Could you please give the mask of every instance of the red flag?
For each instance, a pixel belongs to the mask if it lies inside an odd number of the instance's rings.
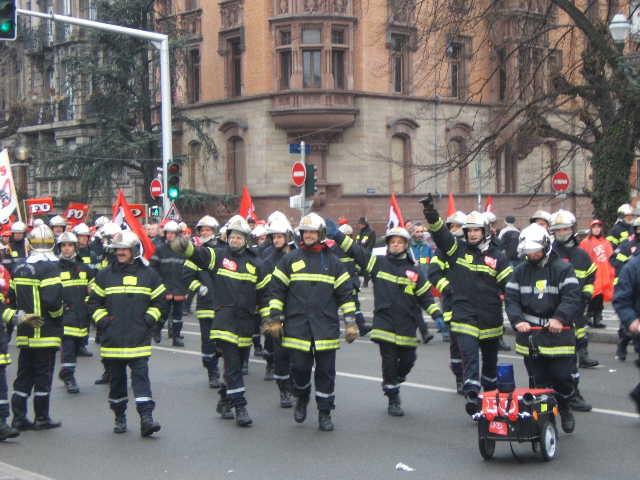
[[[257,214],[256,216],[255,206],[247,186],[244,186],[240,206],[240,214],[243,218],[247,219],[252,218],[257,221],[258,219]]]
[[[449,193],[447,217],[454,215],[457,210],[456,209],[455,201],[453,193]]]
[[[119,225],[124,229],[128,229],[134,232],[140,240],[142,249],[142,254],[147,260],[151,258],[155,252],[156,248],[154,243],[148,236],[146,232],[138,220],[133,213],[130,206],[127,201],[122,190],[120,190],[115,203],[113,206],[113,222]]]
[[[494,210],[494,206],[493,208],[494,203],[492,195],[488,195],[485,207],[485,212],[493,212]]]
[[[130,204],[130,207],[132,212],[135,217],[140,219],[144,219],[146,218],[147,206],[146,204]]]
[[[40,198],[27,199],[25,202],[26,206],[28,219],[27,224],[31,227],[33,223],[33,219],[35,216],[46,215],[54,211],[54,201],[52,197],[44,197]]]
[[[73,227],[85,221],[88,215],[89,209],[90,208],[88,204],[77,202],[69,202],[67,209],[65,212],[64,216],[69,224]]]
[[[390,201],[389,215],[387,225],[387,229],[395,227],[404,227],[404,219],[396,197],[395,193],[392,193]]]

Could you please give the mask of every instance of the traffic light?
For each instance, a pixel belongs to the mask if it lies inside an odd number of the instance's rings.
[[[317,191],[317,167],[313,164],[306,164],[306,171],[307,169],[305,184],[305,197],[311,197],[315,195]]]
[[[181,165],[176,162],[171,162],[168,166],[167,178],[168,190],[168,198],[175,201],[179,198],[180,194],[180,187]]]
[[[0,40],[16,40],[16,0],[0,0]]]

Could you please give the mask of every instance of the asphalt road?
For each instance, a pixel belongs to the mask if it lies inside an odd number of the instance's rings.
[[[638,370],[631,362],[621,363],[613,359],[613,344],[593,344],[592,353],[604,366],[583,372],[582,392],[596,409],[589,414],[578,414],[575,434],[560,436],[558,459],[543,464],[527,444],[513,446],[522,463],[513,457],[507,444],[498,445],[494,461],[483,461],[477,449],[477,428],[463,412],[463,399],[454,393],[453,379],[447,367],[448,345],[437,340],[418,349],[418,362],[401,391],[406,417],[394,418],[386,416],[386,399],[381,395],[380,363],[377,346],[364,338],[338,351],[338,375],[336,389],[335,432],[318,432],[313,400],[306,423],[299,425],[293,422],[291,410],[279,409],[276,384],[263,381],[264,363],[253,357],[247,381],[249,408],[255,424],[249,429],[239,429],[234,422],[221,420],[215,412],[217,392],[208,388],[199,357],[199,335],[196,320],[188,316],[185,326],[186,348],[171,348],[167,340],[154,349],[151,365],[152,390],[157,403],[156,416],[163,428],[155,438],[143,439],[139,436],[138,418],[131,401],[129,411],[129,433],[115,436],[111,431],[113,419],[107,404],[107,387],[92,385],[100,370],[98,358],[80,359],[78,373],[81,394],[70,397],[56,378],[52,400],[52,415],[63,422],[63,428],[47,432],[27,432],[14,441],[0,444],[0,460],[25,471],[5,472],[0,462],[0,478],[30,478],[28,471],[58,479],[241,479],[356,479],[428,478],[432,479],[495,478],[541,479],[545,475],[566,479],[600,478],[637,479],[639,465],[637,454],[640,422],[628,398],[628,392],[638,379]],[[501,356],[501,361],[515,364],[518,384],[527,383],[522,361],[514,354]],[[413,468],[413,472],[395,470],[399,462]],[[15,363],[9,368],[9,379],[14,379]]]

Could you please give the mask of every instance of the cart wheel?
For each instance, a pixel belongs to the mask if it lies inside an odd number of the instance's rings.
[[[482,457],[486,460],[490,460],[493,458],[495,450],[496,441],[494,440],[479,437],[479,449]]]
[[[558,445],[558,437],[557,430],[554,423],[549,420],[545,420],[541,422],[540,431],[540,447],[541,455],[544,461],[550,461],[556,457]]]

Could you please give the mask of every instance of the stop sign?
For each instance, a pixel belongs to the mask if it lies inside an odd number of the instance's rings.
[[[551,181],[552,187],[555,192],[561,193],[565,192],[569,189],[570,183],[570,179],[569,175],[565,172],[559,171],[554,174]]]
[[[161,196],[163,192],[162,182],[158,179],[156,178],[151,181],[150,185],[150,189],[151,197],[153,198],[157,198]]]
[[[306,176],[306,167],[304,163],[298,161],[293,164],[292,169],[292,178],[293,182],[297,187],[301,187],[305,184]]]

